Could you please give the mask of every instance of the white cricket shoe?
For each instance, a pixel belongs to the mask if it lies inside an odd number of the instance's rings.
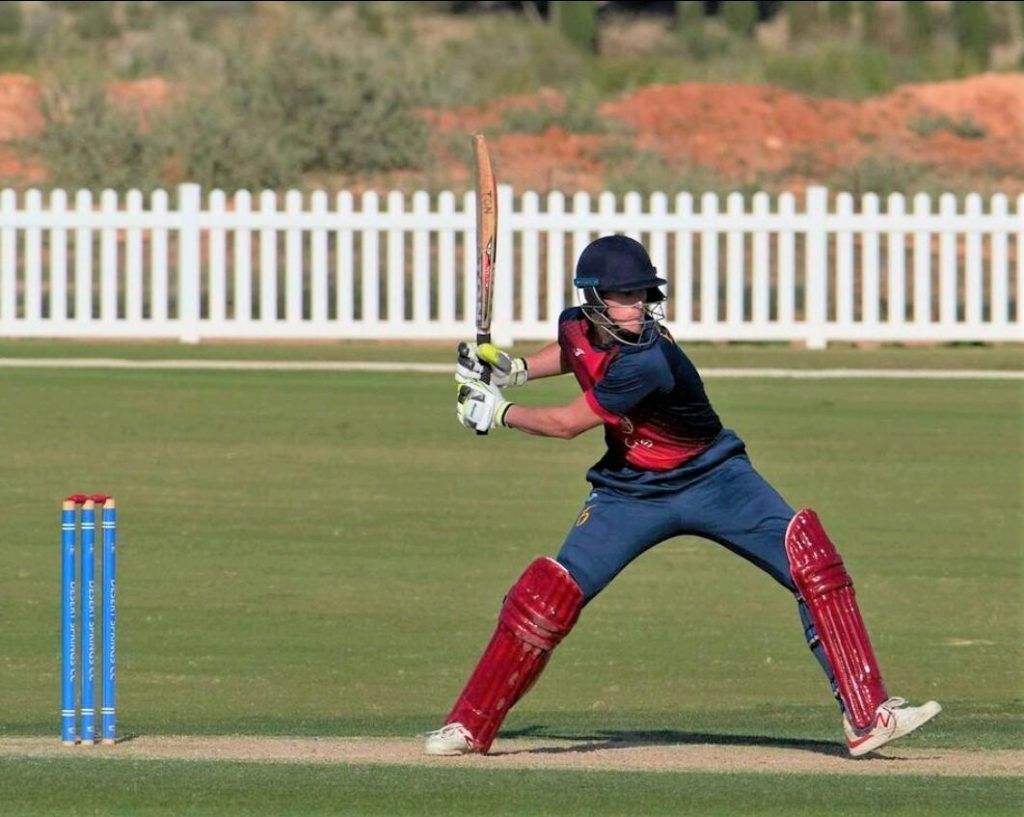
[[[847,745],[852,756],[861,756],[913,731],[941,712],[941,705],[935,701],[929,701],[920,706],[906,706],[907,702],[904,698],[894,697],[879,705],[870,724],[864,729],[855,729],[844,715],[843,722]]]
[[[425,753],[429,755],[442,756],[464,755],[473,752],[473,740],[472,735],[462,724],[455,722],[446,725],[438,730],[428,733],[424,748]]]

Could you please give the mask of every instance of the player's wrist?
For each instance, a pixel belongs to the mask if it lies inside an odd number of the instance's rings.
[[[494,427],[512,428],[508,421],[508,416],[509,412],[516,404],[509,401],[500,401],[496,407],[494,419]]]

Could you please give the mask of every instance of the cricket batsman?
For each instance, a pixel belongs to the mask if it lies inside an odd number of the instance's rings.
[[[822,668],[840,707],[849,754],[860,757],[918,728],[942,710],[934,700],[917,707],[887,693],[845,564],[813,509],[794,510],[752,466],[740,436],[723,425],[708,399],[697,369],[663,327],[663,284],[641,243],[614,234],[594,240],[579,257],[574,282],[580,293],[580,306],[567,309],[558,318],[558,340],[525,359],[513,357],[490,344],[460,343],[456,369],[458,421],[475,432],[509,428],[536,435],[568,439],[603,425],[608,451],[586,474],[592,490],[555,558],[536,558],[508,591],[501,606],[496,630],[440,730],[428,734],[424,750],[432,756],[487,752],[509,709],[532,687],[557,645],[570,633],[582,610],[634,559],[659,542],[684,534],[708,538],[753,563],[794,595],[807,643]],[[572,372],[582,393],[566,406],[530,407],[507,400],[501,389]]]

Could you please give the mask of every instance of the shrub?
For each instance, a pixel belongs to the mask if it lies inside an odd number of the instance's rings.
[[[578,48],[588,52],[595,52],[597,42],[597,16],[596,3],[592,0],[573,0],[569,2],[550,2],[560,31],[567,40]]]
[[[935,30],[935,22],[928,4],[925,0],[907,0],[904,4],[906,34],[908,41],[918,48],[926,47],[931,40]]]
[[[415,114],[416,86],[391,52],[361,48],[353,42],[330,48],[301,30],[285,30],[262,55],[242,45],[228,55],[222,82],[208,92],[195,94],[165,118],[169,146],[186,177],[210,185],[225,187],[278,187],[293,184],[307,171],[339,173],[366,172],[418,167],[426,152],[426,124]]]
[[[720,4],[724,21],[728,29],[745,36],[750,35],[753,31],[758,19],[758,4],[752,0],[727,0]]]
[[[21,147],[26,150],[38,154],[49,168],[51,184],[69,188],[151,188],[159,182],[160,147],[152,135],[140,134],[134,115],[111,106],[101,85],[79,80],[58,79],[50,80],[43,90],[42,111],[46,124],[44,132]]]
[[[19,2],[13,2],[9,0],[4,0],[0,5],[0,36],[5,35],[15,35],[21,32],[22,26],[22,16]]]
[[[944,115],[922,116],[911,121],[908,126],[911,131],[920,136],[928,137],[941,130],[945,130],[966,139],[981,139],[987,137],[987,131],[979,124],[969,117],[964,117],[958,120],[954,120]]]
[[[966,56],[980,69],[988,66],[992,37],[992,28],[987,2],[966,2],[962,0],[953,0],[953,21],[957,43]]]
[[[511,108],[504,111],[502,115],[504,129],[511,132],[532,133],[542,133],[552,127],[560,127],[567,131],[577,133],[604,133],[614,129],[613,125],[598,114],[597,109],[598,98],[592,88],[581,87],[569,96],[564,107],[559,109],[546,105],[539,108]]]

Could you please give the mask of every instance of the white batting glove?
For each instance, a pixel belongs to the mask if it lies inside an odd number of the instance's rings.
[[[504,399],[499,388],[491,384],[487,384],[479,380],[472,380],[458,385],[456,412],[457,419],[463,426],[478,431],[487,431],[493,428],[505,427],[505,418],[512,403]]]
[[[481,379],[486,364],[491,370],[491,382],[502,388],[524,385],[528,379],[527,365],[525,359],[512,356],[490,343],[479,345],[465,342],[459,344],[455,378],[459,384]]]

